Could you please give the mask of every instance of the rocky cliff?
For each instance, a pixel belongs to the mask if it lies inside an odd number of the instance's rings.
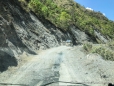
[[[67,31],[67,32],[62,31],[57,27],[53,25],[50,21],[46,20],[45,19],[41,20],[32,12],[27,12],[24,10],[23,9],[19,3],[18,0],[0,0],[0,40],[1,38],[0,45],[0,70],[1,72],[7,70],[8,67],[11,66],[16,66],[18,65],[19,55],[20,55],[24,52],[26,52],[32,54],[36,54],[35,52],[36,50],[45,49],[53,47],[59,46],[64,42],[62,41],[71,40],[72,44],[74,45],[84,43],[82,42],[87,41],[96,42],[96,40],[89,35],[84,32],[80,31],[76,26],[71,26],[71,31]],[[105,37],[97,33],[97,30],[96,33],[96,37],[102,41],[106,43],[107,39],[105,39]]]

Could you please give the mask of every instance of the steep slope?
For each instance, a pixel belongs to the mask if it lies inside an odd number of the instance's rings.
[[[2,41],[0,43],[0,71],[2,72],[6,70],[10,66],[17,66],[20,59],[19,56],[20,55],[24,52],[32,54],[36,54],[35,52],[36,50],[45,49],[58,46],[64,44],[64,42],[71,40],[71,44],[75,45],[77,44],[81,44],[86,41],[90,41],[94,43],[100,42],[105,43],[108,41],[108,35],[103,35],[102,32],[97,29],[92,29],[93,32],[94,30],[94,35],[89,32],[90,30],[89,31],[90,28],[87,29],[89,30],[85,30],[76,23],[81,23],[81,21],[77,19],[82,17],[77,16],[73,15],[69,11],[72,7],[71,2],[73,5],[73,7],[78,5],[71,0],[66,0],[63,2],[62,3],[60,1],[56,0],[55,1],[47,0],[21,0],[1,0],[0,3],[0,37]],[[75,8],[74,12],[74,14],[76,10],[80,11],[85,9],[81,7],[78,3],[80,10]],[[66,4],[67,4],[69,9],[66,10],[66,6],[63,5]],[[78,22],[75,22],[73,17],[76,17],[76,21]],[[108,23],[108,19],[105,18],[107,21]],[[88,12],[90,11],[85,10]],[[81,16],[81,13],[77,13],[80,14]],[[58,3],[56,2],[60,2],[60,3]],[[87,13],[86,17],[88,15]],[[114,24],[112,23],[111,23],[112,25]]]
[[[19,0],[1,0],[0,3],[0,37],[2,41],[0,43],[0,70],[1,72],[7,70],[8,67],[11,66],[17,66],[20,59],[19,56],[20,55],[24,52],[26,52],[32,54],[36,54],[35,51],[37,50],[49,48],[58,46],[62,44],[64,42],[62,41],[70,40],[74,44],[81,43],[84,41],[90,40],[89,39],[89,37],[83,32],[79,30],[75,27],[72,27],[72,32],[66,32],[62,31],[47,20],[44,19],[42,22],[39,19],[33,12],[27,12],[24,10],[23,9],[18,1]],[[81,36],[79,35],[82,34]]]
[[[114,65],[113,61],[106,61],[102,59],[99,55],[93,54],[86,55],[83,51],[81,46],[77,46],[73,48],[71,47],[62,46],[57,48],[53,48],[58,46],[67,44],[67,42],[71,40],[71,44],[74,45],[82,44],[83,42],[88,41],[95,43],[105,43],[109,41],[109,39],[113,39],[113,21],[108,20],[108,19],[101,15],[101,13],[89,11],[82,7],[77,3],[75,3],[71,0],[42,0],[0,0],[0,40],[1,38],[0,45],[0,83],[13,84],[26,84],[32,86],[44,85],[50,83],[53,79],[56,83],[53,85],[66,85],[66,83],[70,82],[69,86],[74,82],[80,82],[81,85],[92,86],[106,86],[109,82],[113,82],[114,78],[114,74],[113,69],[114,69]],[[48,50],[44,51],[39,51],[39,53],[35,52],[38,50],[48,49],[46,48],[52,48]],[[109,26],[109,32],[107,31],[108,25],[106,29],[105,26],[106,22]],[[98,24],[94,23],[94,19],[100,23]],[[108,32],[108,34],[103,33],[102,31]],[[95,28],[90,29],[91,25]],[[70,10],[74,12],[73,15]],[[96,51],[100,53],[97,48]],[[110,47],[114,48],[111,44]],[[91,18],[91,21],[87,20]],[[110,52],[109,55],[113,55]],[[103,29],[101,28],[103,24]],[[96,82],[98,80],[101,82]],[[107,54],[101,51],[102,53]],[[75,11],[77,12],[75,15]],[[35,9],[40,8],[37,10]],[[18,67],[11,67],[16,66]],[[36,2],[33,1],[38,1]]]
[[[56,26],[60,28],[61,28],[61,30],[67,31],[71,30],[70,26],[74,26],[73,25],[79,29],[85,32],[87,32],[85,33],[89,35],[95,40],[96,38],[97,42],[102,41],[100,42],[104,43],[108,42],[104,39],[110,39],[114,38],[114,34],[113,36],[114,31],[113,26],[114,28],[114,22],[107,19],[103,14],[99,12],[95,12],[90,10],[88,10],[72,0],[63,0],[65,1],[59,0],[29,0],[28,7],[29,8],[37,14],[38,16],[43,17],[46,19],[47,19],[51,22]],[[101,33],[102,37],[99,37]],[[25,0],[24,0],[25,2],[27,1]]]

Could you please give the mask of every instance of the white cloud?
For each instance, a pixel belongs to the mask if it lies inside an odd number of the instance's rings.
[[[88,7],[85,8],[92,11],[93,11],[93,9]]]
[[[103,13],[104,16],[107,14]]]

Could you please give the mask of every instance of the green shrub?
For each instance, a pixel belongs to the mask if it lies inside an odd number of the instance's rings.
[[[30,0],[28,3],[28,8],[29,8],[33,11],[40,17],[42,17],[49,20],[51,22],[56,26],[60,28],[65,31],[69,30],[69,26],[72,25],[74,25],[79,28],[79,29],[84,31],[91,35],[93,37],[97,39],[95,35],[94,34],[94,29],[98,29],[102,34],[111,38],[114,38],[114,28],[113,30],[114,26],[114,21],[109,20],[100,12],[91,11],[86,9],[84,9],[86,8],[80,5],[81,4],[76,3],[72,0],[64,0],[60,1],[58,0],[58,3],[57,0]],[[20,2],[25,3],[26,0],[19,0]]]
[[[84,50],[86,50],[87,53],[96,53],[102,56],[104,58],[102,59],[114,61],[114,54],[113,50],[111,50],[103,46],[94,46],[89,43],[85,43],[83,46]]]
[[[112,41],[108,43],[107,46],[113,50],[114,50],[114,41]]]
[[[44,16],[47,17],[48,17],[48,7],[46,6],[42,6],[42,9],[41,10]]]
[[[84,50],[87,50],[85,51],[90,52],[92,48],[92,44],[88,42],[86,43],[84,43],[83,46]]]

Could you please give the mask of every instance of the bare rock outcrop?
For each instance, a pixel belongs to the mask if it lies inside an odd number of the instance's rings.
[[[0,45],[0,62],[3,63],[4,63],[5,60],[3,59],[5,58],[9,59],[8,62],[11,61],[15,62],[9,65],[10,66],[16,66],[18,63],[18,56],[25,52],[32,54],[36,54],[35,52],[36,50],[45,49],[58,46],[61,45],[62,42],[67,40],[71,40],[71,43],[74,45],[82,43],[85,41],[89,41],[92,40],[85,32],[81,31],[77,28],[75,26],[71,27],[71,31],[69,31],[65,32],[60,29],[52,24],[52,23],[45,19],[41,21],[33,12],[26,12],[21,6],[18,1],[19,0],[0,0],[0,40],[1,38]],[[0,64],[0,71],[2,71],[2,69],[1,67],[4,67],[2,64]],[[8,65],[7,66],[4,66],[7,67],[8,67]],[[4,68],[6,69],[8,68]],[[6,55],[3,55],[4,54]]]

